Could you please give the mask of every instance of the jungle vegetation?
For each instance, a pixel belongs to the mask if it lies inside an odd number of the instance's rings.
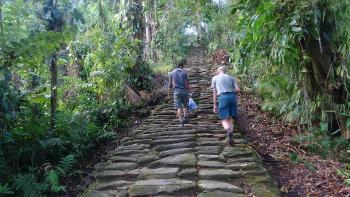
[[[166,74],[175,62],[195,46],[205,48],[209,54],[218,49],[226,49],[230,57],[230,71],[239,79],[245,90],[257,93],[263,100],[263,109],[308,131],[306,135],[296,137],[297,141],[309,144],[311,150],[327,150],[317,152],[327,157],[332,149],[346,150],[350,147],[347,141],[350,137],[349,62],[350,38],[350,4],[348,0],[267,0],[263,1],[251,0],[103,0],[0,0],[0,195],[25,196],[41,196],[64,193],[66,188],[61,179],[72,175],[72,169],[86,154],[103,141],[118,138],[118,129],[130,126],[131,122],[129,114],[138,107],[129,102],[126,92],[127,86],[136,91],[152,91],[154,87],[154,75],[161,73]]]

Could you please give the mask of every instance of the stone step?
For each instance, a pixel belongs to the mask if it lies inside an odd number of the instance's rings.
[[[240,187],[233,185],[232,185],[228,183],[215,181],[209,180],[199,180],[197,184],[200,190],[203,191],[213,192],[214,191],[219,191],[235,193],[242,193],[244,192]]]
[[[226,141],[227,133],[222,127],[217,114],[212,111],[213,106],[212,91],[210,87],[214,67],[205,60],[204,54],[199,57],[189,56],[188,62],[191,67],[187,68],[194,99],[198,105],[198,109],[189,113],[190,122],[183,127],[179,127],[179,121],[173,106],[173,102],[166,103],[159,105],[152,110],[149,117],[138,127],[128,134],[130,137],[122,138],[120,147],[108,152],[108,161],[95,165],[95,170],[91,175],[96,177],[97,181],[88,196],[103,197],[132,197],[137,196],[168,197],[172,196],[185,197],[241,197],[246,196],[241,188],[237,186],[245,181],[252,193],[257,196],[278,196],[270,191],[273,185],[271,178],[258,160],[255,152],[243,135],[237,132],[238,128],[234,127],[234,146],[227,146]]]
[[[211,192],[205,191],[203,192],[198,194],[197,197],[248,197],[245,194],[235,193],[230,192],[216,191]]]
[[[132,185],[130,186],[129,191],[129,196],[135,197],[142,196],[154,196],[158,194],[163,194],[175,196],[179,196],[187,194],[195,194],[195,190],[196,186],[194,182],[189,180],[175,179],[149,179],[147,180],[141,180],[136,182]]]
[[[228,169],[200,169],[199,172],[199,178],[203,180],[227,180],[233,178],[238,178],[241,176],[239,172],[230,170]]]
[[[193,151],[196,149],[192,148],[175,148],[177,149],[173,149],[160,152],[159,156],[161,157],[165,157],[175,155],[189,153],[195,152]]]
[[[163,151],[179,148],[192,148],[196,146],[196,143],[192,142],[181,142],[179,143],[175,143],[159,145],[155,147],[155,150],[159,151]]]
[[[165,144],[175,143],[186,142],[190,142],[194,140],[194,138],[192,137],[187,137],[185,138],[167,138],[163,139],[153,140],[150,142],[153,146]]]
[[[188,167],[196,167],[197,161],[197,159],[194,153],[188,153],[184,154],[181,154],[167,157],[153,162],[148,165],[153,167],[160,166],[166,167],[167,166],[175,166],[183,168]]]

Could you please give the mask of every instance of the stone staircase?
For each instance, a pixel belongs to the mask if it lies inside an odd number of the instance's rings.
[[[95,168],[96,181],[84,195],[96,197],[115,197],[154,196],[161,197],[175,196],[188,197],[192,196],[205,197],[242,197],[252,193],[256,196],[279,196],[278,191],[267,172],[259,162],[253,149],[240,133],[235,129],[234,139],[235,143],[234,147],[227,146],[225,141],[226,133],[222,128],[216,114],[212,113],[212,94],[210,89],[212,66],[207,61],[203,52],[196,50],[190,55],[188,61],[189,65],[187,69],[194,98],[200,108],[190,114],[190,123],[179,129],[172,103],[160,105],[153,111],[151,116],[135,131],[133,137],[123,138],[121,146],[109,153],[109,162],[97,164]]]

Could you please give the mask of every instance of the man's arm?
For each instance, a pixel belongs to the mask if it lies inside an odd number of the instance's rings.
[[[173,83],[172,74],[170,74],[169,77],[169,83],[168,96],[170,99],[171,92],[173,88]]]
[[[235,93],[239,93],[240,92],[240,88],[237,82],[236,83],[236,79],[232,77],[233,82],[235,90]]]
[[[235,84],[235,92],[237,93],[241,93],[239,92],[241,91],[239,86],[236,82]]]
[[[213,104],[214,102],[213,111],[215,113],[217,113],[218,108],[217,103],[217,96],[216,83],[215,76],[212,80],[211,88],[213,89]]]
[[[214,102],[213,106],[214,104],[213,109],[214,113],[217,113],[218,109],[217,102],[217,93],[216,88],[213,88],[213,104]]]
[[[190,89],[189,81],[187,73],[185,73],[185,83],[186,89],[187,89],[190,94],[191,92],[191,87]]]
[[[191,88],[190,87],[189,82],[190,81],[186,80],[185,83],[187,89],[190,94],[191,92]]]

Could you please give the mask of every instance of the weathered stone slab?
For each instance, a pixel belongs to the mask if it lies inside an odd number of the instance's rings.
[[[158,151],[163,151],[176,148],[191,148],[195,146],[197,144],[193,142],[182,142],[180,143],[168,144],[160,145],[155,148]]]
[[[234,143],[239,144],[248,144],[248,141],[244,139],[239,138],[237,139],[234,138]]]
[[[229,192],[239,193],[243,193],[243,190],[237,186],[222,182],[213,181],[209,180],[199,180],[197,184],[200,189],[206,191],[213,191],[217,190]]]
[[[197,162],[197,160],[196,156],[192,153],[187,153],[189,154],[183,154],[172,156],[167,157],[156,161],[151,163],[150,165],[153,166],[158,166],[156,165],[164,166],[168,166],[187,167],[195,167]]]
[[[141,164],[144,164],[142,165],[147,164],[154,161],[159,159],[159,156],[154,154],[149,154],[139,157],[138,162],[141,166]]]
[[[218,140],[214,141],[214,140],[212,141],[202,141],[198,142],[198,145],[201,146],[224,146],[225,144],[226,143]]]
[[[93,191],[91,195],[88,194],[87,197],[127,197],[127,191],[123,190],[119,191],[113,190],[109,190],[111,191]]]
[[[205,191],[197,195],[197,197],[247,197],[246,195],[238,193],[227,192],[219,191],[207,192],[209,191]]]
[[[128,146],[126,145],[139,144],[148,144],[153,140],[149,139],[143,139],[139,140],[133,139],[135,140],[131,140],[122,142],[123,145]]]
[[[122,156],[114,156],[109,159],[113,162],[137,162],[138,160],[137,158]]]
[[[133,170],[132,170],[128,172],[127,172],[125,176],[128,178],[136,178],[140,173],[140,169],[135,169]]]
[[[226,168],[234,170],[242,170],[253,169],[257,167],[257,163],[255,162],[247,162],[243,163],[236,163],[227,165]]]
[[[220,160],[220,161],[224,160],[222,156],[218,155],[201,154],[200,154],[198,156],[199,161],[200,160],[206,160],[208,161],[213,160],[217,161]]]
[[[98,190],[116,190],[121,188],[122,187],[128,186],[133,183],[129,181],[119,180],[117,181],[107,182],[103,182],[98,184],[95,189]],[[127,187],[124,189],[128,189]]]
[[[229,158],[240,156],[248,156],[253,154],[253,150],[251,148],[245,147],[247,148],[239,147],[234,147],[226,146],[222,152],[221,155],[226,158],[226,157]]]
[[[140,150],[120,150],[116,149],[118,150],[113,151],[112,150],[110,154],[114,156],[129,156],[133,154],[146,153],[147,153],[151,150],[146,149]]]
[[[191,180],[196,180],[197,176],[197,169],[195,168],[186,168],[188,169],[184,169],[177,175],[181,178],[183,178]]]
[[[123,177],[126,173],[124,171],[114,170],[103,170],[105,171],[98,172],[96,175],[96,179],[101,180],[117,179]]]
[[[130,145],[123,145],[118,147],[118,150],[141,150],[149,148],[151,146],[148,144],[134,144]]]
[[[175,178],[179,169],[180,168],[155,168],[157,169],[142,168],[140,171],[138,178],[143,179],[147,178],[148,179],[164,179]]]
[[[220,152],[221,147],[219,146],[198,146],[200,147],[196,147],[196,152],[199,154],[219,154]]]
[[[182,139],[189,138],[193,139],[191,140],[192,142],[194,137],[195,139],[195,135],[193,134],[183,134],[181,135],[159,135],[152,138],[154,140],[160,140],[169,139],[167,140],[172,139]]]
[[[221,180],[231,178],[235,178],[240,177],[240,173],[231,170],[225,169],[200,169],[199,172],[199,176],[201,179],[212,180]]]
[[[190,190],[195,190],[195,183],[191,181],[187,180],[173,179],[147,179],[149,180],[144,180],[138,181],[129,187],[129,195],[133,197],[140,196],[151,196],[156,195],[162,193],[170,194],[174,195],[178,192]]]
[[[237,158],[232,158],[228,159],[228,163],[234,163],[249,162],[255,162],[256,160],[256,158],[252,157],[241,157]]]
[[[122,162],[118,163],[112,163],[106,166],[105,169],[108,170],[116,170],[125,171],[134,169],[138,167],[138,164],[137,163],[125,162]]]
[[[186,142],[193,141],[193,138],[168,138],[166,139],[154,140],[150,142],[153,145],[157,145],[166,144],[175,143]]]
[[[98,163],[94,165],[94,169],[97,171],[100,171],[105,169],[105,167],[109,164],[107,163]]]
[[[225,167],[225,163],[216,161],[202,161],[204,160],[200,161],[197,163],[198,167],[205,168],[223,168]]]
[[[194,151],[194,149],[192,148],[179,148],[177,149],[173,149],[165,151],[160,152],[159,156],[162,157],[164,157],[174,155],[182,154],[186,153],[190,153]]]
[[[246,170],[241,173],[245,176],[254,175],[263,175],[267,174],[267,170],[264,168],[258,168],[256,169],[250,170]]]

